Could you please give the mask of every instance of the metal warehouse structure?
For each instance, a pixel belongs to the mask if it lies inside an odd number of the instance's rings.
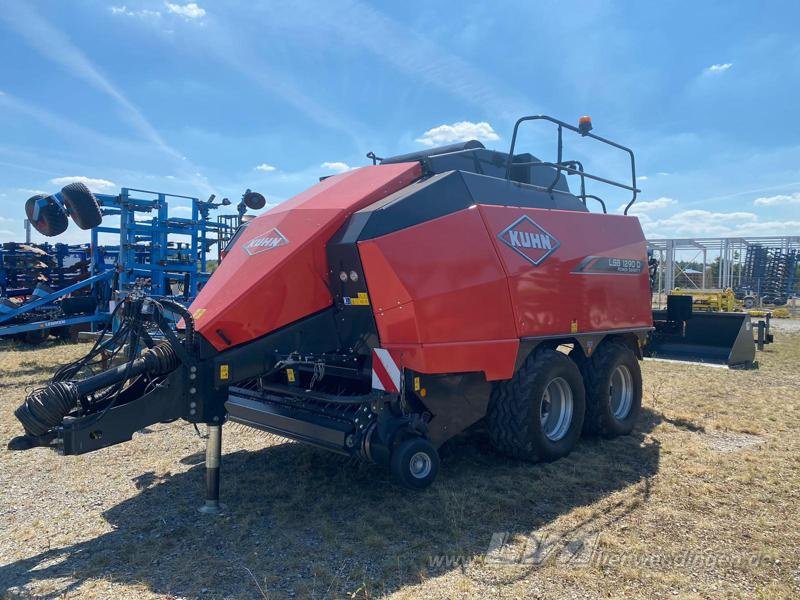
[[[758,249],[766,249],[772,252],[780,251],[784,256],[793,256],[800,255],[800,236],[789,236],[654,239],[647,240],[649,247],[653,252],[654,258],[659,261],[655,292],[666,293],[676,287],[704,289],[713,288],[740,288],[747,285],[748,259]],[[687,263],[702,265],[699,277],[693,273],[689,275],[685,271]],[[792,281],[793,292],[797,293],[797,281]]]

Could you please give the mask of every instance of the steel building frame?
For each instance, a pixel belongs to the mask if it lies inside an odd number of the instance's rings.
[[[741,269],[736,270],[735,265],[743,265],[748,246],[757,245],[768,248],[800,251],[800,236],[788,236],[740,237],[712,238],[692,238],[648,239],[648,245],[659,262],[655,292],[666,293],[675,288],[676,277],[683,272],[678,261],[701,263],[703,265],[701,285],[692,284],[695,289],[714,289],[737,288],[741,283]],[[709,266],[715,262],[718,257],[720,268],[713,282],[707,272]],[[691,283],[691,279],[687,275],[686,280]]]

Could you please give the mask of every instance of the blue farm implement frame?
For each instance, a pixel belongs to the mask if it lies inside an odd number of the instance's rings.
[[[73,245],[61,244],[37,244],[8,242],[0,246],[0,297],[10,298],[30,296],[43,285],[52,290],[61,289],[84,279],[89,276],[90,248],[88,244]]]
[[[229,238],[235,229],[234,225],[210,220],[210,211],[229,204],[224,200],[217,204],[212,197],[204,201],[192,197],[123,187],[119,196],[96,194],[104,218],[111,216],[119,217],[119,226],[103,224],[91,230],[92,268],[96,272],[112,268],[118,271],[117,291],[123,296],[136,287],[141,288],[149,295],[157,297],[178,297],[185,302],[190,302],[209,278],[207,254],[219,240]],[[191,217],[175,217],[169,215],[169,199],[190,201]],[[118,235],[119,245],[103,246],[100,242],[100,234]]]
[[[106,271],[56,291],[43,295],[37,295],[31,300],[14,308],[4,307],[5,309],[0,315],[0,337],[20,335],[33,332],[42,333],[49,332],[54,329],[65,330],[74,326],[91,325],[108,321],[108,313],[101,311],[99,303],[95,303],[94,308],[87,311],[78,311],[83,314],[69,314],[72,312],[59,305],[61,301],[76,292],[91,288],[100,288],[109,282],[114,275],[113,271]],[[96,294],[89,297],[97,298]]]
[[[211,221],[210,211],[231,204],[227,199],[215,203],[213,195],[207,200],[186,196],[132,188],[122,188],[118,195],[94,194],[103,221],[91,229],[91,242],[87,249],[89,267],[86,279],[67,285],[63,282],[54,289],[28,289],[15,296],[24,298],[23,302],[11,302],[8,294],[0,300],[0,337],[23,336],[30,341],[41,341],[51,333],[59,334],[78,329],[95,329],[108,323],[114,305],[135,289],[157,298],[171,298],[188,305],[209,278],[207,254],[216,244],[218,257],[223,243],[233,235],[241,219]],[[170,215],[170,201],[188,202],[189,217],[178,217]],[[102,244],[103,237],[114,236],[119,242],[113,245]],[[68,247],[60,244],[54,248]]]

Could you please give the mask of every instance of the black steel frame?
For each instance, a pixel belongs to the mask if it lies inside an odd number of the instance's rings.
[[[579,175],[581,179],[581,193],[580,197],[584,202],[588,198],[598,200],[606,213],[605,203],[598,197],[593,195],[587,195],[585,189],[585,179],[588,178],[592,180],[631,191],[633,196],[626,206],[623,214],[627,215],[628,211],[635,201],[641,190],[636,187],[635,157],[632,150],[613,141],[580,129],[570,124],[546,115],[532,115],[519,118],[514,127],[506,167],[506,179],[511,179],[512,166],[550,167],[571,175]],[[594,175],[585,172],[579,161],[572,160],[568,161],[563,160],[563,128],[576,132],[581,136],[591,138],[626,152],[630,156],[631,170],[631,184],[629,185]],[[519,128],[522,123],[536,120],[544,120],[557,125],[557,162],[539,162],[519,163],[513,161],[514,154]],[[557,177],[547,191],[551,191],[559,179]]]

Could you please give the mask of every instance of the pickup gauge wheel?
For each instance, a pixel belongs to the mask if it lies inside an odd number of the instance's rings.
[[[428,487],[434,480],[438,472],[440,462],[438,453],[434,447],[428,440],[421,438],[410,438],[399,444],[395,449],[391,458],[391,470],[396,479],[405,487],[413,489],[420,489]]]

